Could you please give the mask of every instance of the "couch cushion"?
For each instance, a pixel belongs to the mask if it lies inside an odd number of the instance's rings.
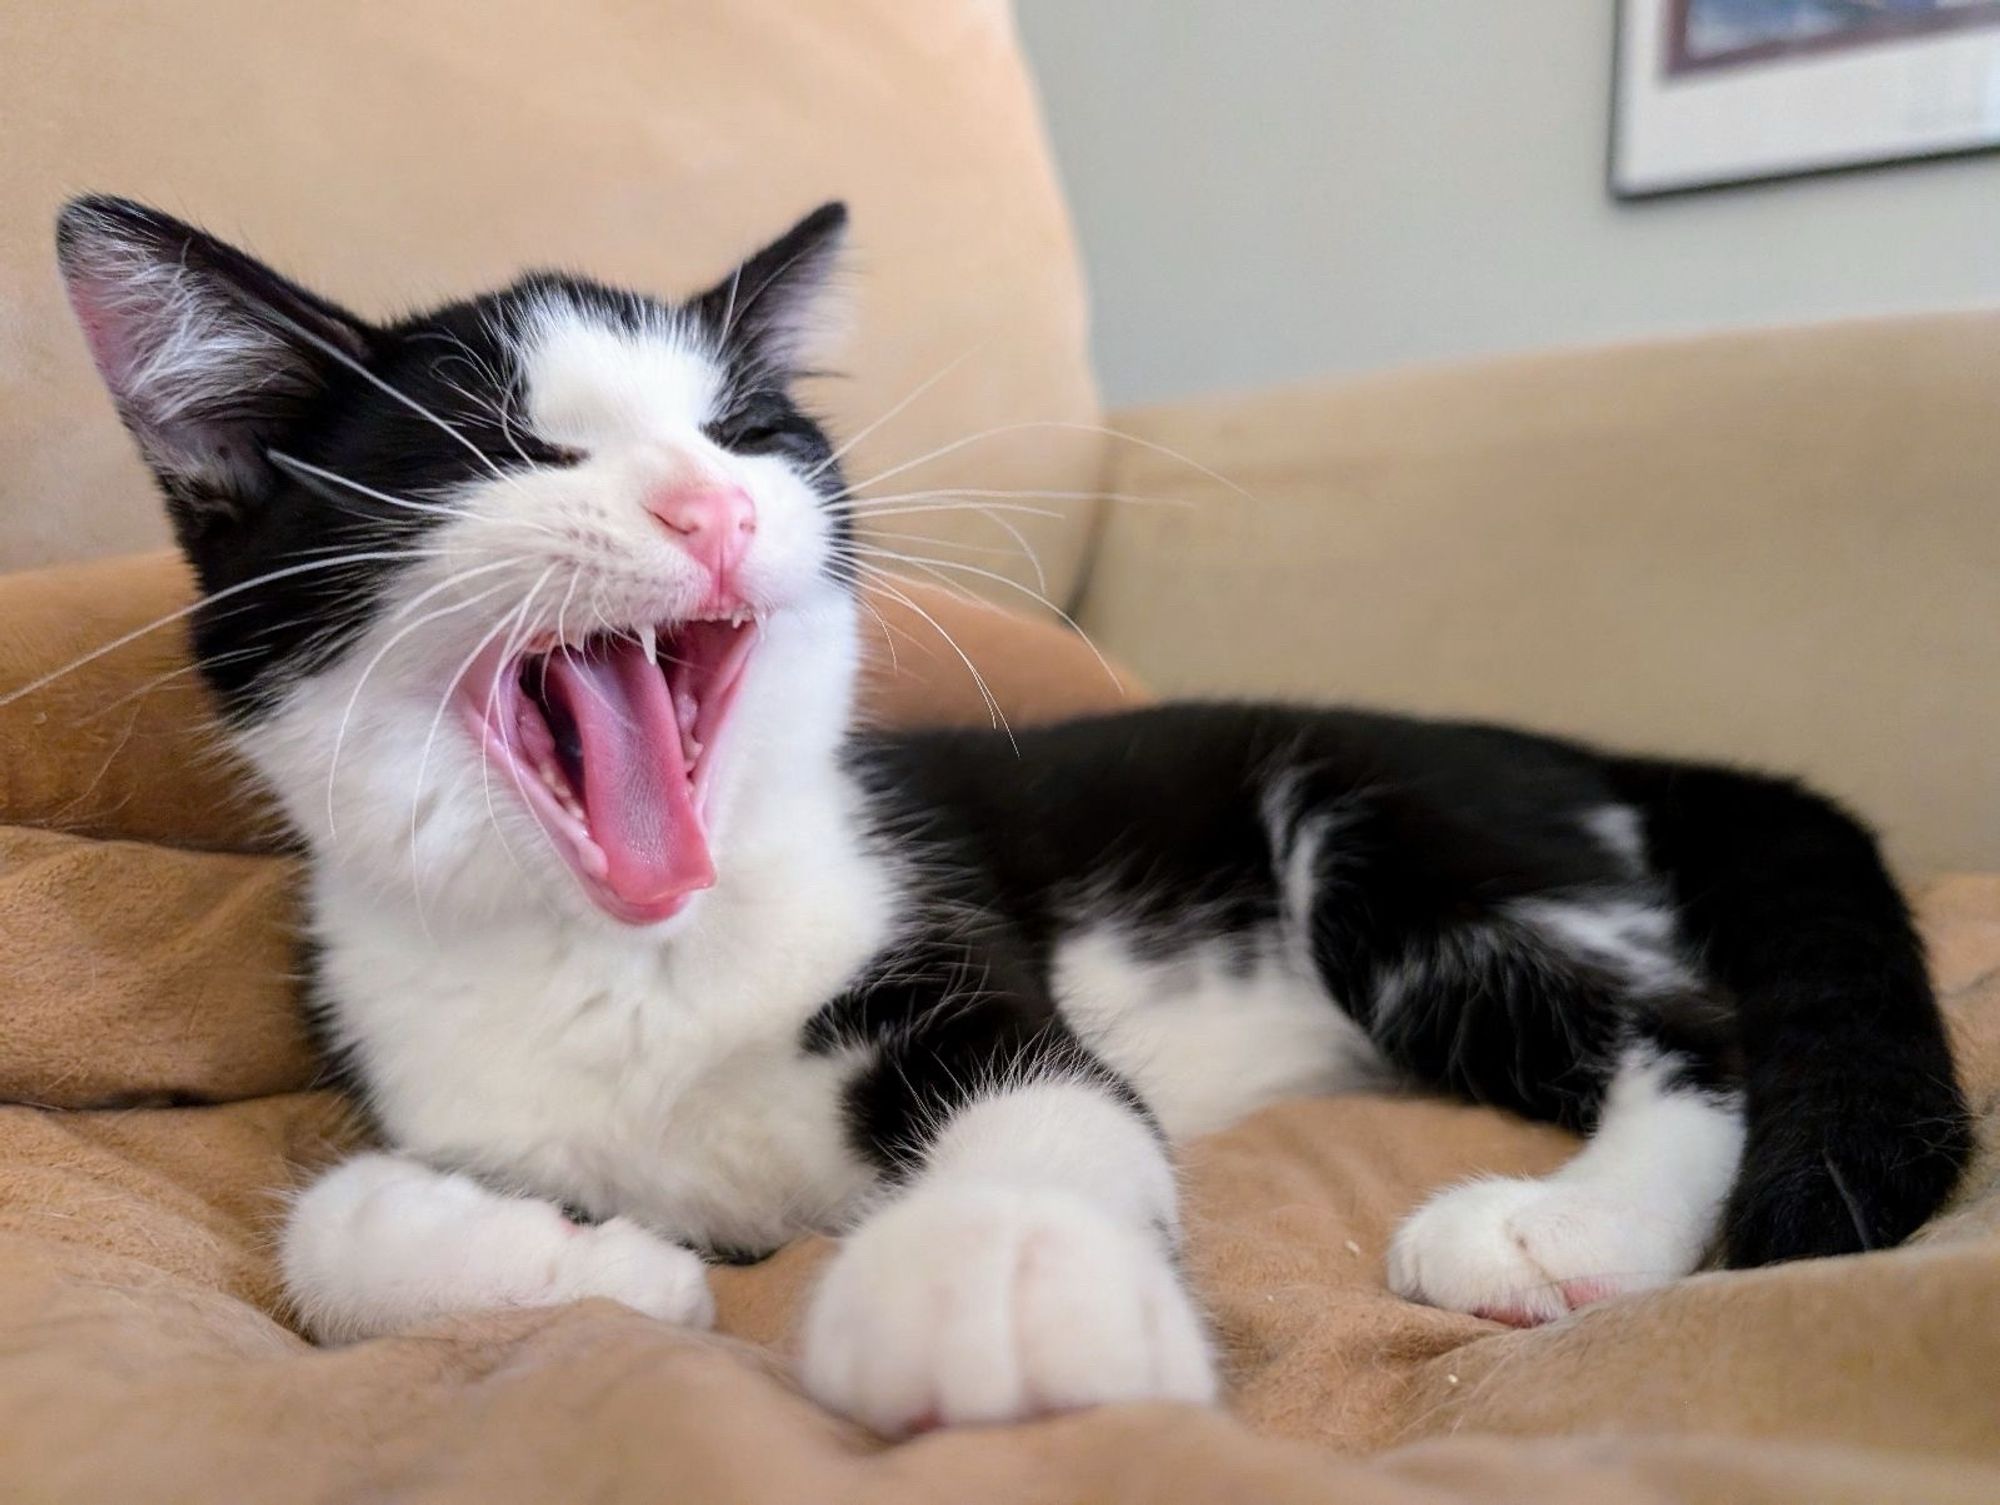
[[[0,90],[8,128],[0,166],[0,568],[143,547],[166,537],[157,504],[94,376],[60,295],[52,265],[51,218],[63,197],[89,188],[130,194],[207,224],[363,311],[381,314],[504,279],[529,263],[562,263],[660,292],[689,291],[822,199],[845,196],[854,208],[853,335],[816,397],[841,432],[854,433],[955,360],[961,363],[854,448],[849,473],[859,480],[977,432],[1022,423],[1092,424],[1098,411],[1086,360],[1084,299],[1070,231],[1006,5],[996,0],[767,0],[544,3],[500,0],[274,6],[259,0],[197,0],[140,8],[104,0],[11,0],[0,14]],[[1048,427],[1009,430],[887,479],[875,489],[892,495],[947,486],[1094,493],[1100,447],[1086,431]],[[1057,599],[1067,590],[1089,521],[1086,503],[1048,500],[1062,519],[1009,514],[1035,542]],[[1009,535],[986,517],[902,513],[885,532],[937,531],[1000,553],[893,545],[1015,570]]]

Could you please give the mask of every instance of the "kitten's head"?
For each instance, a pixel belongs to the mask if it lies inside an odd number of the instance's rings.
[[[748,784],[790,777],[787,761],[830,754],[845,720],[853,654],[849,508],[829,440],[795,401],[847,216],[838,203],[818,209],[707,291],[674,303],[551,273],[391,324],[368,324],[205,233],[132,202],[92,196],[65,207],[57,250],[71,301],[120,414],[163,488],[175,531],[205,594],[192,622],[196,654],[238,738],[323,860],[427,906],[506,912],[524,893],[635,925],[667,920],[713,882],[730,810]]]

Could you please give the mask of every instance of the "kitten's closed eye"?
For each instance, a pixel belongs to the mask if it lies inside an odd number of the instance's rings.
[[[746,454],[781,453],[805,439],[805,427],[798,412],[782,399],[773,396],[753,395],[733,410],[707,425],[704,431],[711,440],[729,450]]]
[[[555,443],[516,431],[515,436],[525,454],[537,465],[556,468],[573,468],[590,458],[588,451],[574,446]]]

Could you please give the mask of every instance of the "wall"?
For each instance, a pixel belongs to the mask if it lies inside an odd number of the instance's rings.
[[[1100,375],[1113,401],[1130,401],[1413,361],[1664,332],[2000,302],[2000,155],[1620,206],[1603,189],[1613,24],[1610,0],[1017,0],[1092,275]]]

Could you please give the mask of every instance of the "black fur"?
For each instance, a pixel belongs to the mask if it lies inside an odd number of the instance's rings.
[[[1000,919],[968,925],[969,916],[958,912],[900,947],[856,987],[827,1006],[806,1026],[806,1048],[821,1052],[859,1041],[870,1048],[869,1063],[848,1088],[847,1107],[852,1142],[874,1165],[896,1178],[920,1166],[937,1127],[992,1081],[1067,1078],[1094,1082],[1146,1117],[1146,1108],[1131,1088],[1087,1050],[1063,1021],[1048,986],[1046,949],[1026,944],[1016,929]]]
[[[1907,1237],[1944,1201],[1971,1155],[1970,1119],[1908,911],[1866,831],[1833,804],[1789,782],[1713,769],[1624,759],[1613,768],[1616,785],[1646,816],[1648,840],[1716,987],[1733,1001],[1747,1103],[1748,1141],[1726,1219],[1729,1262],[1744,1266],[1891,1245]]]
[[[1606,756],[1576,744],[1502,729],[1351,712],[1211,705],[1165,707],[1018,733],[936,732],[872,737],[854,755],[878,802],[885,834],[920,870],[930,911],[914,969],[902,954],[815,1020],[807,1042],[817,1048],[861,1035],[888,1043],[850,1102],[855,1140],[886,1165],[908,1161],[924,1125],[940,1122],[980,1075],[1036,1064],[1100,1078],[1108,1074],[1062,1027],[1050,995],[1052,950],[1065,933],[1113,915],[1134,927],[1157,956],[1233,938],[1245,945],[1281,914],[1292,844],[1318,829],[1309,943],[1323,983],[1391,1061],[1422,1083],[1538,1118],[1589,1128],[1620,1047],[1639,1039],[1668,1055],[1691,1090],[1745,1093],[1750,1140],[1728,1219],[1726,1256],[1737,1265],[1870,1248],[1904,1239],[1944,1200],[1970,1153],[1969,1121],[1908,913],[1862,828],[1834,806],[1787,783],[1714,768]],[[1660,896],[1676,910],[1697,987],[1638,998],[1617,978],[1508,924],[1505,905],[1525,898]],[[1592,812],[1618,804],[1638,812],[1653,873],[1636,872],[1585,825]],[[1401,971],[1422,998],[1377,1018],[1383,980]]]

